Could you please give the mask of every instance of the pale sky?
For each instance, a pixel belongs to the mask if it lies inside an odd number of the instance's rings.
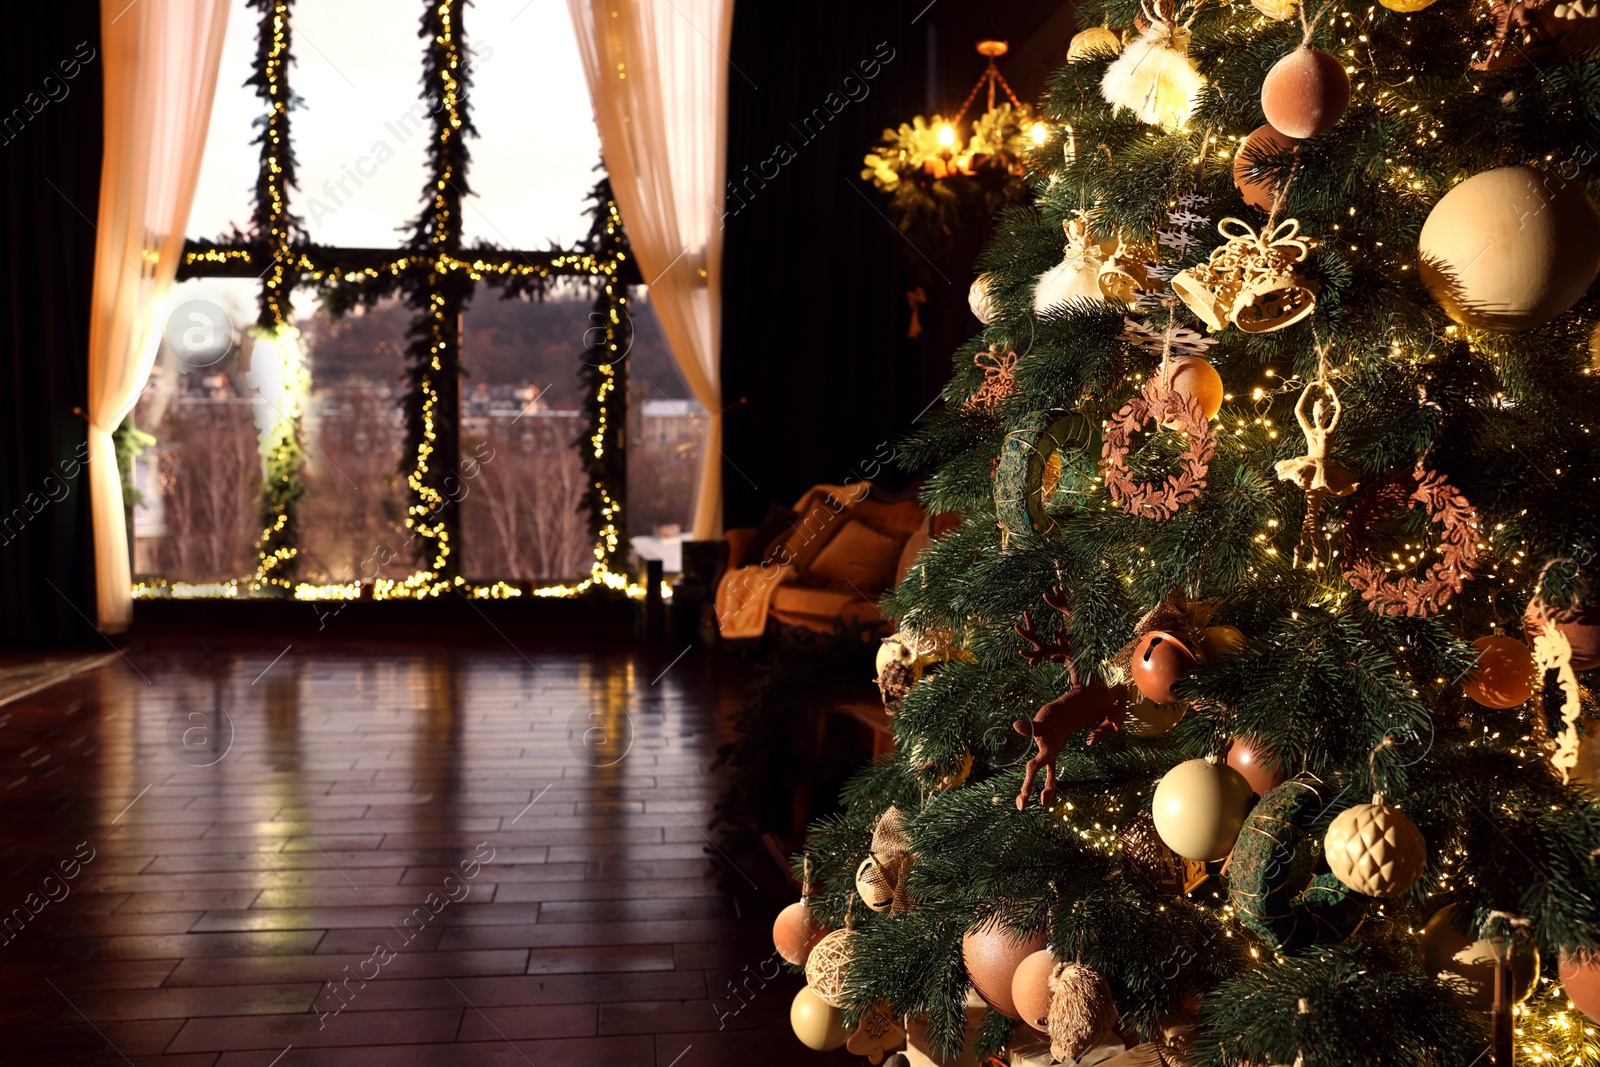
[[[294,53],[289,85],[306,105],[291,116],[300,185],[290,204],[303,219],[313,241],[336,245],[390,247],[421,206],[426,128],[410,114],[419,101],[423,41],[416,35],[424,4],[415,0],[298,0],[293,9]],[[460,16],[470,46],[476,54],[471,100],[473,121],[481,135],[468,143],[473,157],[469,181],[475,193],[464,210],[465,237],[528,250],[574,243],[587,229],[582,199],[598,175],[599,145],[565,0],[472,0]],[[232,0],[216,100],[188,235],[205,238],[219,236],[233,223],[245,230],[258,164],[252,122],[264,109],[243,82],[252,70],[256,17],[241,0]]]

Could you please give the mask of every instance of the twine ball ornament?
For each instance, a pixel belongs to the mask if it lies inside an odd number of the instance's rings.
[[[1050,978],[1051,997],[1048,1028],[1053,1059],[1064,1062],[1074,1061],[1109,1036],[1117,1020],[1117,1014],[1107,981],[1097,971],[1078,963],[1062,963],[1055,968]]]
[[[1331,870],[1341,883],[1358,893],[1376,897],[1393,897],[1408,890],[1420,877],[1426,864],[1427,848],[1421,832],[1404,813],[1385,803],[1381,794],[1375,794],[1370,804],[1358,804],[1341,813],[1330,825],[1324,839],[1324,854]]]
[[[791,1005],[790,1018],[791,1026],[797,1038],[813,1051],[831,1051],[843,1046],[850,1035],[844,1024],[843,1012],[837,1007],[826,1003],[811,987],[802,987],[797,993]]]
[[[1484,171],[1454,186],[1432,209],[1420,233],[1418,253],[1421,277],[1430,294],[1456,323],[1499,332],[1511,332],[1540,326],[1566,311],[1583,296],[1600,272],[1600,213],[1580,184],[1531,167],[1517,166]]]
[[[1590,670],[1600,665],[1600,609],[1585,606],[1574,610],[1556,613],[1555,629],[1571,644],[1571,666],[1576,671]],[[1524,615],[1524,633],[1531,644],[1544,629],[1542,606],[1536,598],[1531,601]]]
[[[773,940],[776,949],[787,962],[799,966],[805,965],[813,947],[831,931],[812,912],[807,899],[803,898],[783,908],[773,925]]]
[[[1156,788],[1152,803],[1152,817],[1161,840],[1178,855],[1191,860],[1208,862],[1225,858],[1231,851],[1253,803],[1254,795],[1247,780],[1235,768],[1201,759],[1194,759],[1179,764],[1164,775]]]
[[[1466,1008],[1487,1012],[1493,1009],[1497,945],[1489,938],[1474,939],[1457,926],[1456,919],[1463,914],[1459,906],[1452,904],[1440,910],[1428,922],[1420,939],[1426,972],[1451,991]],[[1512,938],[1510,959],[1512,976],[1511,1004],[1521,1003],[1532,993],[1539,972],[1539,955],[1536,947],[1527,938]]]
[[[827,933],[813,948],[804,966],[808,986],[823,1002],[836,1008],[844,1008],[844,985],[850,961],[853,931],[848,928]]]
[[[962,943],[963,961],[973,988],[993,1009],[1015,1021],[1021,1018],[1012,999],[1012,984],[1015,973],[1026,958],[1045,947],[1044,933],[1036,932],[1019,941],[1017,933],[994,920],[964,934]]]
[[[1274,756],[1271,749],[1258,739],[1248,736],[1238,736],[1231,741],[1226,756],[1226,763],[1242,775],[1256,794],[1263,796],[1287,780],[1287,776]]]
[[[1476,664],[1463,681],[1463,690],[1470,699],[1485,707],[1501,710],[1517,707],[1531,698],[1535,671],[1533,653],[1521,642],[1505,636],[1491,635],[1476,639],[1472,644],[1479,651]]]
[[[1075,34],[1069,43],[1067,61],[1074,62],[1094,54],[1115,55],[1122,50],[1122,40],[1106,26],[1095,26]]]
[[[1261,211],[1270,211],[1277,192],[1277,186],[1267,178],[1256,173],[1256,166],[1266,157],[1291,150],[1297,142],[1268,124],[1259,127],[1246,137],[1235,157],[1232,169],[1233,182],[1247,204]]]
[[[1057,965],[1053,952],[1046,948],[1031,954],[1019,965],[1012,979],[1012,1000],[1023,1022],[1037,1031],[1047,1032],[1051,1005],[1051,976]]]
[[[985,272],[977,276],[969,289],[969,307],[973,315],[984,325],[990,325],[999,317],[1000,308],[993,291],[994,279],[992,274]]]
[[[1316,136],[1332,128],[1344,115],[1350,100],[1350,80],[1344,66],[1336,57],[1308,45],[1302,45],[1275,63],[1264,79],[1261,90],[1261,107],[1270,127],[1291,138],[1304,139]]]
[[[1171,704],[1181,700],[1172,687],[1191,674],[1198,660],[1187,645],[1172,634],[1160,631],[1153,631],[1142,636],[1134,651],[1131,673],[1133,682],[1144,697],[1158,704]]]
[[[1600,1022],[1600,956],[1589,954],[1570,955],[1563,952],[1559,961],[1559,977],[1563,992],[1577,1010],[1591,1020]]]

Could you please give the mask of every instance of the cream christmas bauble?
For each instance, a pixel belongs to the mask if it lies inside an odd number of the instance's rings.
[[[1385,803],[1379,794],[1370,804],[1360,804],[1346,810],[1333,820],[1324,838],[1324,854],[1334,875],[1350,889],[1369,896],[1392,897],[1409,889],[1422,874],[1428,852],[1422,834],[1406,815]]]
[[[1157,787],[1152,801],[1152,815],[1158,836],[1172,851],[1185,858],[1198,861],[1221,860],[1229,854],[1252,805],[1254,794],[1248,782],[1233,767],[1194,758],[1178,765],[1164,775]]]
[[[1420,276],[1430,293],[1456,322],[1501,333],[1537,327],[1562,314],[1581,298],[1600,272],[1600,213],[1580,185],[1534,167],[1518,166],[1485,171],[1460,183],[1443,196],[1428,215],[1419,239]]]
[[[844,1027],[843,1011],[826,1003],[809,987],[802,987],[796,995],[791,1006],[791,1026],[799,1040],[808,1047],[816,1051],[829,1051],[842,1047],[849,1038],[849,1033]]]

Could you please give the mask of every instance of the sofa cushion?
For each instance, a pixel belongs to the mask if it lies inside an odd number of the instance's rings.
[[[804,571],[805,584],[848,590],[857,597],[872,597],[894,584],[896,567],[905,537],[877,531],[864,521],[852,518],[846,521]]]
[[[798,516],[792,509],[774,503],[769,506],[768,512],[751,536],[740,557],[735,562],[735,566],[757,566],[767,561],[768,553],[775,543],[789,534]]]

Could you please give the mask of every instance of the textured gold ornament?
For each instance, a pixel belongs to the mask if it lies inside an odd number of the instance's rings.
[[[1246,333],[1264,333],[1281,329],[1301,320],[1314,312],[1319,285],[1295,272],[1295,265],[1306,260],[1310,247],[1300,235],[1298,221],[1290,218],[1259,234],[1247,222],[1231,217],[1219,221],[1218,232],[1228,240],[1212,252],[1207,262],[1180,271],[1172,280],[1173,291],[1212,330],[1221,330],[1230,322]]]
[[[1420,877],[1426,863],[1426,845],[1421,833],[1407,815],[1385,803],[1381,794],[1375,794],[1371,804],[1356,805],[1341,813],[1330,825],[1324,840],[1324,855],[1333,873],[1343,884],[1356,892],[1375,897],[1391,897],[1407,891]]]

